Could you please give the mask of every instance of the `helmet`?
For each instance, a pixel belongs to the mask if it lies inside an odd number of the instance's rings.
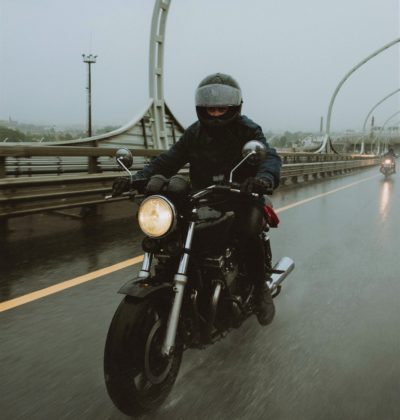
[[[196,113],[201,123],[210,128],[219,128],[227,125],[234,121],[241,114],[242,98],[241,88],[234,78],[226,74],[220,73],[216,73],[208,76],[201,81],[196,91],[195,96]],[[205,109],[209,107],[228,107],[228,112],[219,117],[211,117]]]

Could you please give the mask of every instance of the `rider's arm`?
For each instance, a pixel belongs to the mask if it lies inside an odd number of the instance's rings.
[[[164,152],[143,168],[134,175],[134,179],[149,179],[152,175],[160,174],[168,178],[175,174],[188,162],[188,145],[190,133],[187,129],[177,143],[172,146],[168,151]]]
[[[242,117],[245,118],[246,124],[252,132],[251,135],[252,138],[261,142],[267,147],[267,156],[265,160],[259,164],[258,169],[256,176],[258,178],[266,178],[272,180],[274,189],[278,187],[280,179],[280,173],[282,164],[281,159],[274,148],[270,147],[262,131],[261,127],[246,117]]]

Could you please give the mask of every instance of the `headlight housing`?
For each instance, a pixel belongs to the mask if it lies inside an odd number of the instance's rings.
[[[175,228],[176,222],[176,211],[174,205],[169,200],[162,196],[158,195],[153,195],[146,198],[141,204],[138,211],[138,219],[141,230],[149,237],[158,238],[165,236]]]

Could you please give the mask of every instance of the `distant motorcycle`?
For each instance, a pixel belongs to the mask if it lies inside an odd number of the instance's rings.
[[[163,182],[159,192],[144,198],[138,211],[138,222],[146,236],[142,243],[144,254],[143,264],[138,276],[128,281],[118,292],[126,295],[117,309],[108,331],[104,355],[104,371],[107,390],[114,404],[126,415],[138,416],[155,409],[161,405],[171,390],[178,374],[184,350],[188,348],[204,348],[226,335],[229,330],[240,327],[243,321],[254,313],[254,288],[251,280],[247,277],[246,268],[239,253],[239,242],[231,230],[235,215],[233,211],[221,211],[216,208],[216,200],[228,202],[241,192],[232,181],[233,171],[246,162],[256,163],[266,155],[265,146],[256,140],[246,143],[243,149],[244,158],[231,173],[229,181],[213,185],[193,194],[189,193],[189,183],[181,176],[172,177],[167,183]],[[274,297],[280,292],[282,282],[294,268],[294,262],[285,256],[273,267],[268,231],[270,227],[276,227],[278,220],[271,207],[265,206],[265,224],[263,235],[266,259],[267,281]],[[132,156],[128,150],[120,149],[117,153],[117,161],[126,171],[132,164]],[[253,194],[255,200],[260,198],[257,194]],[[124,194],[134,196],[133,191]]]
[[[395,173],[395,163],[394,159],[388,158],[384,158],[381,162],[380,171],[385,177],[386,178],[387,178],[394,173]]]

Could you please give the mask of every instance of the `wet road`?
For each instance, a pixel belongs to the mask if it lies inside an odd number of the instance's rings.
[[[280,213],[281,226],[271,234],[274,257],[288,255],[296,261],[296,270],[286,281],[282,294],[276,299],[277,317],[271,326],[261,329],[254,318],[206,351],[186,351],[179,378],[168,400],[160,410],[147,418],[160,419],[396,419],[400,418],[400,314],[399,235],[400,181],[396,176],[385,182],[374,168],[345,177],[281,192],[274,196],[275,209],[295,203],[299,204]],[[1,381],[0,386],[0,417],[6,419],[125,419],[108,399],[103,381],[102,362],[104,343],[110,320],[121,298],[115,291],[140,268],[136,265],[7,311],[0,314],[1,339],[0,350]],[[7,244],[2,243],[0,300],[8,300],[110,265],[140,254],[139,234],[131,217],[117,218],[118,214],[130,214],[130,203],[106,211],[105,223],[82,225],[81,221],[57,216],[35,216],[28,219],[14,219]],[[322,195],[306,203],[301,200]],[[333,194],[321,195],[336,189]]]

